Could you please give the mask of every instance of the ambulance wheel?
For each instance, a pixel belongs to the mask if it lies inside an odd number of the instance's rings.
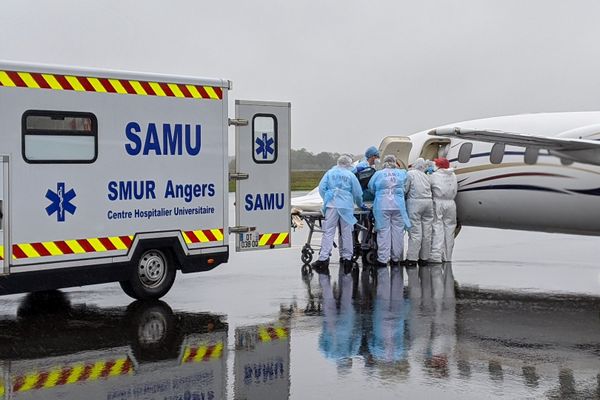
[[[130,330],[130,336],[131,342],[136,359],[141,360],[158,360],[175,357],[178,350],[176,322],[173,312],[167,304],[161,301],[135,301],[127,307],[127,314]]]
[[[157,299],[165,295],[169,290],[173,284],[175,277],[176,271],[172,256],[169,251],[154,249],[148,249],[143,252],[134,264],[129,280],[119,282],[125,293],[133,298],[140,300],[148,300]]]

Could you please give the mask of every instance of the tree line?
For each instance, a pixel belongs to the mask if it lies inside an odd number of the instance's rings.
[[[291,150],[291,170],[302,170],[323,171],[328,169],[335,165],[340,154],[341,153],[321,152],[316,154],[309,151],[304,148],[298,150],[294,149]],[[235,158],[230,156],[229,166],[229,170],[232,171],[235,169]]]

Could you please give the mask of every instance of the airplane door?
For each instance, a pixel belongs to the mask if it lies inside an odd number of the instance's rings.
[[[379,147],[380,152],[381,156],[381,161],[387,155],[394,155],[401,167],[407,169],[409,164],[409,157],[412,146],[412,144],[409,137],[397,136],[386,136],[382,141]]]
[[[11,249],[9,237],[9,185],[9,157],[5,155],[0,155],[0,275],[5,275],[9,273],[9,269],[11,256]]]
[[[261,250],[284,247],[290,247],[290,115],[291,103],[247,101],[237,100],[235,105],[236,121],[236,194],[236,230],[236,251]]]

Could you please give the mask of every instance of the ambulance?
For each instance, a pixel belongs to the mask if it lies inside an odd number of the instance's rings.
[[[229,260],[229,234],[235,234],[235,246],[238,251],[263,250],[290,246],[289,200],[290,196],[290,103],[235,100],[235,117],[229,118],[229,92],[233,86],[228,80],[0,62],[0,294],[38,291],[118,281],[126,294],[137,299],[156,299],[166,294],[173,284],[177,270],[185,273],[208,271]],[[228,182],[235,179],[236,221],[230,224]],[[230,136],[236,151],[236,171],[228,172]]]

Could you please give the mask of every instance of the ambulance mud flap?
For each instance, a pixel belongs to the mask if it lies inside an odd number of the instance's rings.
[[[232,177],[243,177],[244,179],[236,178],[236,226],[230,230],[236,237],[236,251],[261,250],[290,247],[290,111],[291,107],[290,103],[246,101],[237,100],[236,108],[236,170]],[[247,124],[239,123],[247,120]]]

